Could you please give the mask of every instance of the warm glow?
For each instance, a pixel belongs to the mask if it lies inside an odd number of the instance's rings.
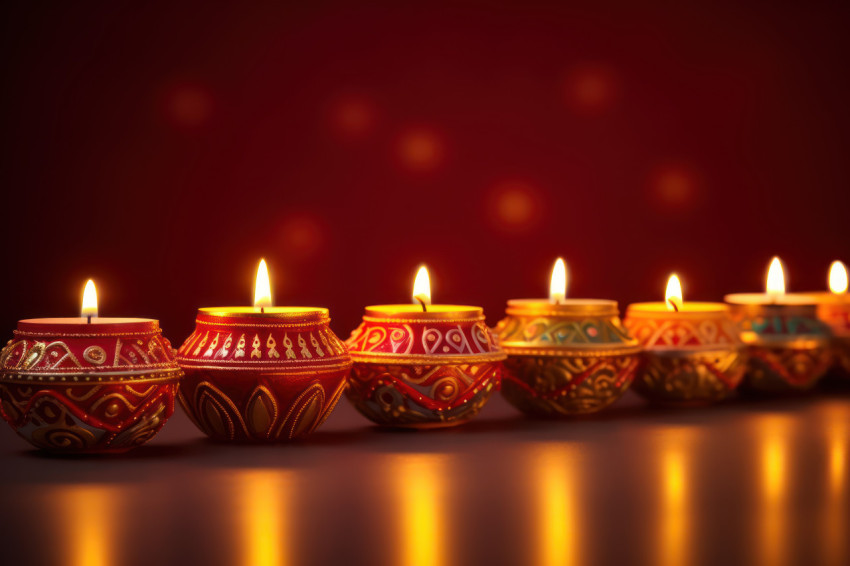
[[[663,519],[661,523],[661,543],[658,563],[662,565],[679,566],[689,563],[688,556],[689,514],[687,494],[687,463],[685,451],[676,446],[670,446],[665,448],[663,455]]]
[[[264,470],[260,469],[237,474],[237,492],[242,513],[242,539],[244,545],[240,563],[258,566],[283,566],[291,561],[285,551],[292,552],[289,534],[290,525],[288,521],[290,513],[291,479],[287,474],[274,470]]]
[[[839,294],[847,293],[848,287],[848,276],[846,266],[840,261],[833,261],[830,267],[829,276],[829,287],[832,293]]]
[[[788,532],[788,508],[787,504],[789,460],[788,429],[790,421],[775,417],[767,417],[759,421],[761,453],[761,472],[758,479],[761,490],[760,511],[758,516],[759,536],[755,542],[760,556],[756,562],[763,564],[781,564],[788,553],[787,540]]]
[[[263,308],[272,306],[272,301],[269,274],[265,260],[261,259],[259,264],[255,281],[254,304],[254,308]]]
[[[567,275],[565,262],[562,258],[558,258],[554,265],[550,281],[550,302],[554,304],[559,304],[563,302],[566,297],[567,289]]]
[[[120,501],[127,493],[119,489],[98,484],[61,485],[54,491],[50,492],[50,507],[58,510],[62,532],[58,539],[50,538],[61,541],[63,559],[62,563],[68,566],[104,566],[121,563],[121,557],[117,555],[116,539],[120,525]]]
[[[429,276],[426,266],[422,265],[419,269],[415,278],[412,296],[415,302],[427,305],[431,305],[431,288]]]
[[[446,460],[443,456],[432,454],[399,454],[391,458],[391,465],[386,468],[390,477],[394,478],[394,495],[398,505],[391,517],[396,530],[389,539],[398,541],[399,557],[391,562],[413,566],[440,566],[447,563],[446,548],[450,548],[451,540],[447,538],[452,529],[450,514],[446,514],[446,497],[444,481],[446,477]]]
[[[766,288],[766,293],[774,295],[785,295],[785,276],[782,264],[778,257],[774,257],[771,261],[767,277]]]
[[[683,305],[683,297],[681,283],[677,275],[675,274],[671,274],[668,280],[665,296],[665,303],[669,311],[677,311],[681,309]]]
[[[98,317],[98,312],[97,295],[95,285],[93,280],[89,279],[86,284],[84,290],[82,302],[81,315],[83,318],[92,317]]]
[[[579,509],[578,493],[581,488],[577,476],[579,470],[575,465],[576,458],[570,453],[571,449],[567,444],[542,444],[533,460],[535,467],[533,471],[537,488],[537,510],[539,541],[536,547],[539,551],[539,558],[536,563],[542,566],[569,566],[583,563],[581,558],[582,524]]]

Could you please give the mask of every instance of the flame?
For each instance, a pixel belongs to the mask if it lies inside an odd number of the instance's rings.
[[[774,257],[770,264],[766,284],[766,293],[774,295],[785,295],[785,276],[781,261],[778,257]]]
[[[429,276],[427,268],[423,265],[419,269],[415,278],[412,296],[415,302],[420,302],[426,305],[431,305],[431,288]]]
[[[550,281],[550,302],[554,304],[560,304],[565,300],[567,291],[567,275],[565,261],[559,257],[556,261],[554,265]]]
[[[94,282],[93,280],[89,279],[86,283],[83,294],[81,313],[81,317],[85,318],[90,317],[98,317],[98,311],[97,294]]]
[[[683,307],[683,297],[681,283],[677,275],[674,273],[669,277],[666,289],[665,300],[668,310],[677,312]]]
[[[829,287],[832,293],[839,294],[846,293],[848,289],[848,276],[846,266],[840,261],[833,261],[830,267],[829,276]]]
[[[255,281],[254,302],[254,307],[259,308],[272,307],[272,301],[269,274],[265,260],[261,258],[258,268]]]

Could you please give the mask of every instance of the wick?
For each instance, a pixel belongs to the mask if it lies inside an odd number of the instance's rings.
[[[92,316],[93,315],[87,315],[87,324],[91,324]]]
[[[265,310],[264,312],[264,307],[261,307],[261,311],[260,312],[264,314]]]
[[[674,311],[675,312],[679,313],[679,308],[675,301],[668,299],[667,302],[673,307]]]
[[[425,301],[421,297],[417,296],[416,295],[415,299],[421,304],[423,312],[427,312],[427,305]]]

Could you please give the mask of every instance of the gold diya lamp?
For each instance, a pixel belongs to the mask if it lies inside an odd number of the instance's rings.
[[[178,350],[177,359],[186,374],[181,384],[179,398],[184,410],[200,430],[215,440],[233,442],[280,442],[301,438],[311,433],[327,419],[341,396],[351,361],[344,344],[329,328],[328,309],[315,307],[273,307],[266,263],[261,260],[256,281],[254,307],[199,308],[194,331]]]
[[[433,428],[459,425],[476,416],[498,386],[505,354],[484,322],[483,309],[476,306],[431,304],[430,284],[427,269],[421,267],[416,277],[413,292],[414,304],[379,305],[366,307],[362,322],[346,341],[353,363],[345,395],[365,417],[382,426],[405,428]]]
[[[748,365],[744,384],[746,389],[753,392],[784,393],[807,390],[813,387],[830,367],[832,358],[832,334],[828,325],[819,319],[817,313],[818,307],[816,298],[809,294],[785,294],[785,275],[779,258],[773,258],[769,268],[765,293],[742,293],[726,295],[725,301],[729,304],[733,318],[740,326],[742,340],[747,344],[748,356]]]
[[[846,376],[850,376],[850,294],[848,294],[848,276],[846,267],[841,261],[834,261],[831,265],[828,278],[830,293],[813,293],[817,301],[817,317],[831,328],[833,335],[833,348],[836,364]]]
[[[126,452],[150,440],[173,414],[177,389],[182,373],[176,362],[171,344],[162,335],[158,322],[152,319],[99,317],[94,283],[90,279],[85,287],[81,317],[29,319],[19,321],[13,338],[0,353],[0,412],[9,425],[22,437],[38,448],[59,454],[97,454]]]
[[[516,408],[527,414],[545,417],[571,416],[596,412],[608,406],[620,398],[632,382],[638,366],[640,347],[628,334],[620,321],[616,300],[566,299],[567,276],[565,262],[560,258],[556,261],[551,278],[549,299],[514,299],[507,302],[506,316],[495,328],[502,348],[508,356],[505,362],[501,388],[502,395]]]
[[[631,334],[644,348],[641,365],[633,386],[635,391],[652,402],[671,405],[696,405],[712,403],[726,398],[740,385],[745,369],[745,348],[727,305],[721,303],[684,301],[680,279],[674,274],[669,278],[664,302],[634,303],[627,308],[624,324]]]

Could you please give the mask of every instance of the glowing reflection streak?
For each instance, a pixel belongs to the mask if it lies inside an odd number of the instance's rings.
[[[255,566],[282,566],[291,562],[291,551],[284,552],[290,548],[291,535],[291,526],[288,521],[292,506],[292,479],[287,473],[271,470],[254,470],[240,473],[236,476],[237,485],[236,494],[241,512],[242,537],[243,543],[241,559],[235,562]]]
[[[825,564],[843,565],[848,563],[846,542],[848,529],[847,522],[847,510],[848,504],[846,500],[848,432],[847,428],[846,413],[842,410],[829,412],[827,425],[829,430],[828,461],[828,483],[829,491],[826,498],[824,537]]]
[[[763,430],[761,441],[761,478],[760,533],[758,547],[761,553],[759,563],[768,566],[784,564],[787,560],[788,550],[785,544],[787,531],[787,510],[786,506],[787,492],[788,441],[787,437],[788,423],[785,419],[774,417],[767,417],[760,423]]]
[[[663,437],[661,449],[661,475],[662,481],[661,492],[662,498],[658,564],[669,566],[682,566],[690,563],[690,535],[692,527],[690,519],[691,515],[689,492],[690,453],[689,449],[692,439],[691,431],[681,430],[672,430]]]
[[[60,538],[65,540],[63,546],[63,563],[69,566],[105,566],[119,563],[114,546],[116,541],[119,513],[116,507],[120,501],[121,488],[93,484],[91,485],[74,485],[58,486],[55,491],[51,491],[54,500],[58,502],[60,522]]]
[[[446,534],[449,530],[448,520],[451,515],[444,510],[445,494],[445,456],[432,454],[398,454],[391,457],[390,473],[394,483],[395,500],[399,502],[397,539],[401,541],[399,563],[408,566],[440,566],[447,563],[446,544]]]
[[[579,543],[581,539],[578,531],[579,523],[577,516],[578,505],[576,492],[577,480],[576,469],[570,465],[570,449],[567,445],[551,444],[544,444],[539,446],[534,462],[535,466],[531,476],[535,478],[538,523],[537,528],[540,538],[538,546],[540,553],[538,560],[539,566],[568,566],[581,563]]]

